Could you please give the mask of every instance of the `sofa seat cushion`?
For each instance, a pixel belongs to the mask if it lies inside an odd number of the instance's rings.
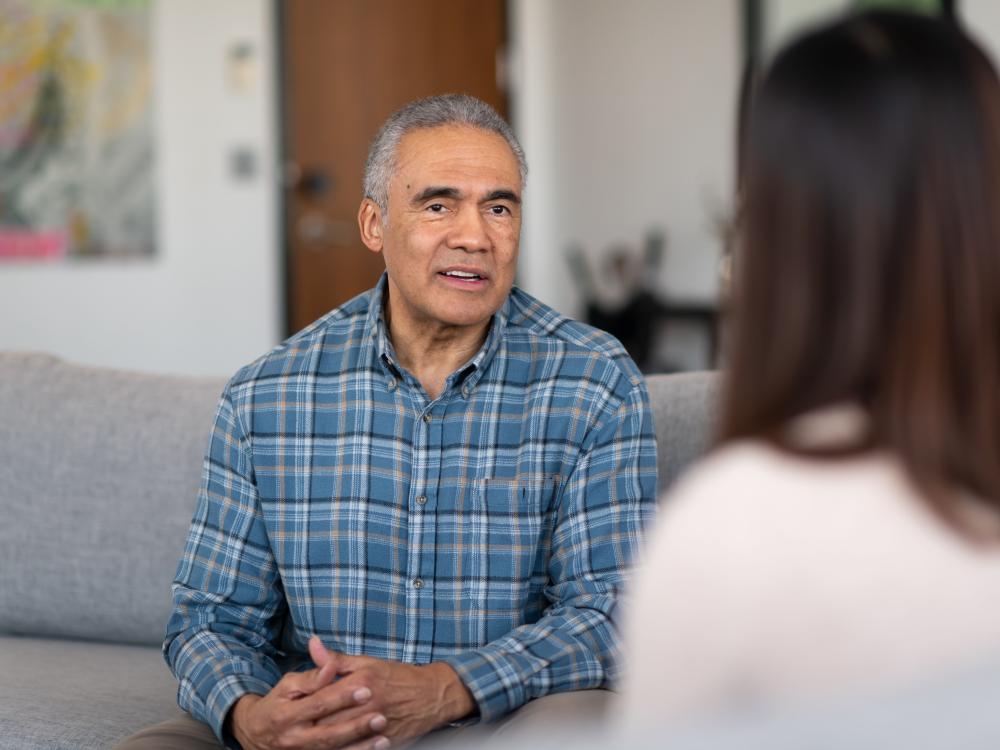
[[[0,637],[0,750],[107,750],[120,740],[145,726],[183,715],[176,703],[176,683],[157,648],[4,636]]]

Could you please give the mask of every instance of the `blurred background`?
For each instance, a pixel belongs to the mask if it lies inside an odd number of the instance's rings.
[[[0,349],[45,351],[79,362],[167,373],[227,375],[331,308],[373,285],[382,261],[362,248],[355,225],[364,156],[376,128],[396,107],[418,96],[462,90],[488,100],[510,119],[529,157],[518,284],[563,313],[593,322],[617,334],[646,372],[704,369],[714,365],[722,263],[733,205],[737,108],[748,60],[760,65],[789,35],[851,6],[888,4],[953,15],[994,54],[1000,45],[1000,3],[995,0],[919,0],[862,3],[843,0],[24,0],[0,0]]]

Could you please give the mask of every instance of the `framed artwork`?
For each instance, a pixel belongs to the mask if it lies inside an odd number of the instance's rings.
[[[155,159],[153,139],[151,32],[151,0],[0,0],[0,260],[149,257],[155,253]]]

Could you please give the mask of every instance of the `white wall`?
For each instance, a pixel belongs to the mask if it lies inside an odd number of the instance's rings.
[[[273,26],[270,0],[156,0],[154,18],[158,208],[158,255],[153,260],[131,262],[90,260],[54,265],[0,264],[0,349],[21,349],[52,352],[75,361],[160,372],[226,375],[278,342],[280,314],[276,117]],[[257,81],[245,90],[234,88],[227,74],[227,54],[233,44],[246,41],[256,50]],[[238,182],[229,173],[229,155],[237,146],[251,149],[259,166],[256,178]]]
[[[1000,61],[1000,3],[995,0],[961,0],[958,4],[958,13],[965,27],[991,57],[995,67]]]
[[[564,254],[568,245],[580,243],[593,259],[616,243],[640,244],[644,227],[664,226],[669,234],[668,263],[657,286],[673,298],[712,299],[716,292],[716,262],[720,244],[711,226],[713,212],[728,207],[733,175],[735,111],[742,60],[742,21],[740,0],[511,0],[512,120],[527,153],[529,166],[519,283],[540,298],[572,316],[580,313],[580,295],[568,273]],[[848,9],[849,0],[767,0],[764,15],[765,46],[771,52],[796,34]],[[1000,3],[996,0],[962,0],[958,7],[970,30],[995,54],[1000,54]]]
[[[620,242],[639,247],[647,228],[664,227],[669,235],[668,260],[658,286],[673,298],[709,300],[715,298],[720,244],[711,223],[715,212],[729,207],[732,184],[735,105],[741,68],[741,5],[735,0],[690,1],[636,0],[512,0],[513,120],[526,149],[530,171],[526,194],[520,283],[532,293],[566,313],[580,314],[580,296],[569,276],[564,254],[568,245],[580,244],[593,259]]]

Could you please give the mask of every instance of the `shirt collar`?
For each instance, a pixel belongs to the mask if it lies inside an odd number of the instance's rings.
[[[388,336],[388,332],[384,314],[384,307],[385,293],[387,286],[387,273],[383,272],[378,282],[372,291],[369,304],[367,328],[375,345],[375,354],[384,365],[398,370],[398,366],[394,350]]]
[[[492,317],[490,329],[486,339],[479,351],[467,362],[450,375],[446,382],[446,388],[461,382],[463,395],[467,396],[479,381],[498,350],[503,340],[509,318],[511,301],[509,294],[500,308]],[[367,328],[374,343],[375,354],[384,368],[392,377],[399,377],[402,373],[402,368],[399,364],[389,334],[384,312],[387,286],[387,273],[384,272],[371,293],[368,315]]]

